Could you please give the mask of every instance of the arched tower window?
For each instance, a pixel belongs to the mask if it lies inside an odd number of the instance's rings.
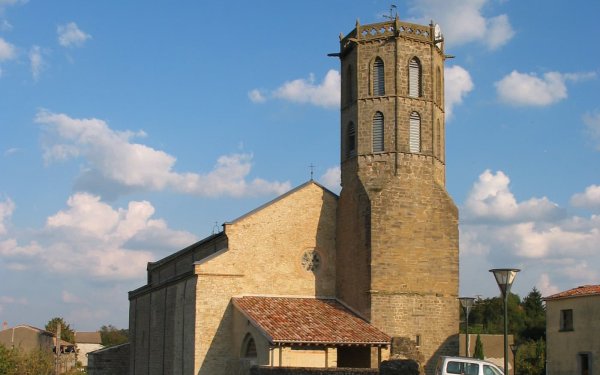
[[[354,99],[353,90],[353,72],[352,65],[348,65],[346,71],[346,78],[345,82],[346,86],[346,102],[347,104],[351,104]]]
[[[242,358],[253,359],[257,358],[257,350],[255,341],[250,333],[248,333],[245,337],[242,346],[242,350],[241,354]]]
[[[421,150],[421,120],[420,115],[416,112],[412,112],[410,116],[409,142],[409,149],[411,153],[419,153]]]
[[[377,57],[374,62],[373,69],[373,96],[381,96],[385,95],[385,83],[384,64],[381,58]]]
[[[415,57],[410,60],[409,65],[409,97],[418,97],[422,96],[422,90],[421,86],[422,82],[422,73],[421,64],[419,60]]]
[[[354,156],[356,153],[356,130],[355,126],[353,122],[348,123],[347,134],[347,155],[345,156],[349,157]]]
[[[373,118],[372,139],[372,152],[384,152],[384,117],[382,113],[378,111],[375,114]]]

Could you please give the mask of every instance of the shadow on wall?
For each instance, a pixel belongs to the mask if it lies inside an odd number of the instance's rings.
[[[439,347],[435,352],[427,363],[425,363],[425,368],[426,374],[430,375],[434,374],[438,358],[445,355],[448,356],[457,356],[459,353],[459,334],[454,334],[456,335],[449,336]]]
[[[200,365],[199,374],[212,374],[216,373],[231,374],[237,374],[237,366],[230,360],[232,351],[233,341],[232,333],[233,317],[233,305],[231,301],[227,305],[218,327],[209,346],[203,361]]]
[[[313,271],[315,278],[315,296],[324,297],[335,297],[336,265],[336,251],[335,247],[336,225],[336,214],[338,197],[329,192],[324,190],[322,192],[322,204],[315,235],[315,249],[320,252],[320,256],[326,258],[320,260],[321,263],[319,269]]]

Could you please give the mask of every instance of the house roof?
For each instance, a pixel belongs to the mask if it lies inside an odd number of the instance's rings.
[[[272,344],[323,344],[346,345],[388,345],[391,339],[389,336],[356,315],[339,302],[333,299],[278,297],[245,296],[232,298],[234,306],[248,318],[267,338]]]
[[[101,336],[100,332],[95,331],[97,332],[75,332],[75,342],[81,344],[101,344],[102,342]]]
[[[585,285],[558,293],[544,298],[544,300],[553,300],[567,298],[596,295],[600,295],[600,285]]]

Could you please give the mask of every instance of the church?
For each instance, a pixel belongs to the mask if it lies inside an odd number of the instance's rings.
[[[357,26],[346,36],[340,35],[340,51],[331,55],[341,59],[340,145],[341,189],[339,196],[312,180],[223,225],[223,230],[147,266],[147,284],[129,293],[130,374],[245,374],[252,365],[295,367],[339,367],[374,368],[401,349],[393,347],[399,338],[416,348],[428,374],[432,375],[438,355],[456,354],[459,319],[458,296],[459,255],[458,210],[445,188],[444,52],[442,35],[437,25],[419,25],[396,20]]]

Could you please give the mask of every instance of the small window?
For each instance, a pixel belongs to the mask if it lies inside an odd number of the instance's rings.
[[[372,148],[373,152],[384,152],[384,115],[380,112],[376,112],[373,118],[372,141]]]
[[[384,64],[381,58],[377,57],[374,62],[373,69],[373,96],[381,96],[385,95],[385,83]]]
[[[353,122],[348,123],[347,136],[347,155],[345,156],[349,157],[354,156],[356,153],[356,131],[355,126]]]
[[[412,112],[410,116],[409,143],[409,149],[411,153],[420,153],[421,149],[421,122],[420,115],[416,112]]]
[[[416,58],[411,59],[409,63],[409,97],[418,97],[422,96],[421,83],[421,65],[419,60],[415,57]]]
[[[248,333],[245,338],[244,341],[242,348],[242,357],[250,359],[257,358],[257,351],[256,344],[251,334]]]
[[[497,369],[491,366],[487,365],[483,365],[483,371],[484,375],[502,375],[502,373]]]
[[[446,368],[446,372],[449,374],[479,375],[479,364],[475,363],[462,362],[454,361],[449,361]]]
[[[591,364],[590,358],[590,354],[588,353],[579,353],[579,362],[580,374],[583,375],[590,375],[591,373],[590,369],[591,367],[590,362]]]
[[[573,331],[573,311],[572,309],[568,309],[566,310],[561,310],[560,315],[560,331]]]

